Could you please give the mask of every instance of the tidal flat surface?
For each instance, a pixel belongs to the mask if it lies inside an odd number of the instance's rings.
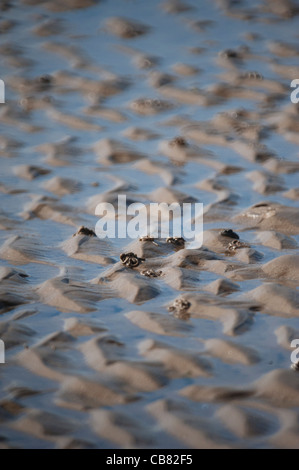
[[[5,103],[0,104],[0,337],[5,343],[5,364],[0,364],[0,448],[299,448],[299,372],[291,368],[291,341],[299,337],[299,251],[298,171],[299,105],[291,102],[291,81],[299,78],[299,2],[287,0],[230,1],[84,0],[4,1],[0,7],[0,77],[5,83]],[[94,230],[98,219],[94,211],[99,202],[116,202],[119,194],[126,195],[129,202],[201,202],[204,206],[203,246],[124,239],[101,239],[79,230],[81,226]],[[121,262],[120,254],[132,252],[143,261],[131,268]]]

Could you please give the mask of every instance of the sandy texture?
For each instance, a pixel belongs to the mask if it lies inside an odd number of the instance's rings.
[[[6,102],[0,104],[0,338],[5,344],[5,364],[0,364],[0,448],[130,448],[172,449],[209,448],[299,448],[299,368],[291,368],[292,341],[299,340],[299,211],[298,162],[299,124],[298,104],[292,103],[290,81],[299,77],[298,54],[299,2],[288,0],[227,1],[165,0],[142,1],[24,0],[1,3],[0,34],[1,77],[6,85]],[[143,202],[148,215],[151,203],[204,203],[203,245],[179,239],[123,238],[97,238],[95,207],[104,202],[117,206],[118,195],[126,195],[127,204]]]

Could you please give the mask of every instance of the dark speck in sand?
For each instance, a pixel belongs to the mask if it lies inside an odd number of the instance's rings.
[[[185,242],[184,238],[180,237],[168,237],[166,240],[167,243],[170,243],[177,247],[184,247],[185,243]]]
[[[235,269],[237,268],[233,265],[230,264],[226,266],[225,272],[230,272],[234,270]]]
[[[265,207],[269,207],[269,204],[267,203],[259,203],[253,206],[254,208]]]
[[[234,240],[228,244],[228,250],[229,252],[233,252],[237,250],[237,249],[249,247],[249,245],[245,243],[240,241],[241,240]]]
[[[250,79],[259,80],[263,80],[263,76],[257,72],[255,71],[248,71],[250,72],[246,72],[243,76],[243,78]]]
[[[190,314],[188,312],[189,307],[190,309],[191,304],[190,302],[184,299],[180,298],[177,298],[172,305],[168,307],[168,311],[170,312],[176,317],[182,320],[187,320],[190,318]]]
[[[238,234],[231,229],[225,229],[220,232],[220,235],[238,240],[239,238]]]
[[[220,55],[220,57],[228,58],[232,58],[235,59],[239,58],[239,53],[234,50],[230,49],[226,49],[226,50],[221,51],[219,55]]]
[[[188,145],[187,141],[182,137],[175,137],[174,139],[170,141],[170,145],[172,146],[187,147]]]
[[[171,312],[179,310],[187,310],[190,308],[191,304],[190,302],[184,299],[179,299],[181,298],[177,299],[176,299],[172,305],[168,307],[168,310]]]
[[[299,355],[290,357],[292,340],[299,337],[298,314],[299,244],[298,181],[299,105],[293,104],[291,81],[299,77],[299,0],[156,0],[0,0],[0,37],[1,77],[5,82],[5,103],[0,104],[0,231],[0,361],[5,346],[6,364],[0,364],[0,448],[146,448],[151,449],[236,448],[299,448]],[[164,230],[165,210],[155,222],[150,213],[151,203],[168,205],[202,201],[204,206],[202,247],[196,233],[191,242],[185,233],[175,230],[174,213],[168,234]],[[110,219],[118,236],[99,239],[96,229],[97,205],[104,202],[115,207],[115,219]],[[139,234],[133,240],[128,234],[140,218],[127,209],[144,202],[147,218],[138,224]],[[126,196],[126,204],[121,207],[119,196]],[[194,210],[188,224],[194,225]]]
[[[140,258],[134,253],[132,252],[128,252],[130,253],[124,253],[120,255],[120,259],[123,264],[127,267],[133,268],[139,266],[140,262],[145,261],[145,259],[144,258]]]
[[[156,243],[154,238],[150,236],[143,236],[139,238],[139,241],[144,242],[152,242],[153,244],[158,246],[158,243]]]
[[[51,76],[46,74],[35,78],[34,82],[35,82],[37,91],[44,91],[48,90],[50,86],[51,86],[53,81]]]
[[[52,77],[49,75],[43,75],[39,77],[38,76],[37,80],[39,83],[46,84],[50,84],[52,81]]]
[[[157,277],[161,276],[162,272],[163,271],[157,271],[153,269],[147,269],[149,270],[144,270],[139,274],[149,277]]]
[[[117,17],[113,17],[108,19],[106,23],[107,28],[109,32],[118,36],[125,39],[131,39],[140,36],[149,32],[150,27],[144,24],[124,18]]]
[[[150,236],[143,236],[139,238],[139,241],[152,241],[150,242],[154,241],[154,238]]]
[[[75,234],[73,234],[73,236],[80,235],[92,236],[96,236],[95,232],[92,230],[86,227],[82,226],[81,226]]]

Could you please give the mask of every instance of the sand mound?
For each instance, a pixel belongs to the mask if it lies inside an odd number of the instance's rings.
[[[174,378],[178,378],[183,376],[188,377],[209,376],[211,367],[209,363],[206,359],[200,357],[194,353],[188,352],[175,348],[163,343],[148,339],[143,341],[139,345],[139,350],[141,354],[151,361],[161,363],[165,369],[167,376]]]
[[[137,272],[132,272],[131,268],[119,268],[119,264],[115,264],[115,271],[113,271],[107,275],[102,275],[91,281],[95,284],[105,284],[114,294],[126,299],[130,302],[140,304],[159,295],[160,291],[158,287],[153,284],[153,280],[141,275]]]
[[[175,106],[171,102],[163,100],[157,99],[144,98],[140,98],[133,101],[129,104],[130,109],[134,112],[139,115],[148,116],[152,116],[164,112],[173,108]]]
[[[59,276],[43,282],[36,290],[36,292],[42,302],[55,307],[64,312],[69,312],[73,311],[81,313],[85,313],[96,309],[96,303],[104,297],[105,297],[105,289],[96,288],[87,283],[77,281],[73,280],[66,276]]]
[[[126,121],[127,120],[126,116],[122,113],[114,109],[96,105],[92,105],[87,108],[84,109],[85,114],[89,116],[98,117],[104,120],[105,120],[117,123]]]
[[[267,195],[270,194],[275,193],[279,191],[283,191],[285,189],[283,185],[282,180],[278,177],[269,173],[262,171],[258,170],[251,172],[247,175],[249,179],[253,181],[254,183],[253,189],[261,194]]]
[[[217,413],[217,417],[221,420],[221,422],[237,436],[241,438],[265,437],[274,433],[278,429],[279,425],[278,420],[274,418],[274,416],[269,413],[265,413],[260,410],[242,406],[232,405],[225,405],[220,408]]]
[[[189,302],[190,306],[188,309],[188,315],[194,318],[202,318],[216,321],[220,320],[223,324],[223,330],[225,334],[235,336],[233,335],[240,334],[250,326],[252,318],[252,313],[245,302],[242,306],[242,302],[230,301],[225,302],[223,298],[221,300],[210,294],[184,294],[181,298]]]
[[[277,203],[262,202],[255,205],[245,211],[234,217],[234,221],[245,225],[252,228],[258,228],[264,230],[271,230],[278,231],[284,234],[289,235],[289,234],[294,235],[299,233],[299,217],[298,212],[295,208],[281,205]]]
[[[163,400],[159,400],[147,406],[147,410],[154,416],[164,431],[166,431],[178,439],[183,441],[187,445],[193,448],[207,449],[216,448],[229,448],[231,443],[229,439],[225,439],[224,434],[221,430],[220,426],[210,419],[206,419],[195,415],[192,411],[179,402],[171,399],[165,399]]]
[[[180,181],[180,172],[174,170],[171,166],[166,164],[162,164],[158,161],[150,161],[147,159],[141,159],[134,164],[134,167],[149,175],[157,175],[162,178],[165,183],[170,186]]]
[[[193,289],[197,288],[200,277],[199,272],[188,269],[182,268],[176,268],[168,267],[164,268],[162,273],[163,277],[162,276],[163,281],[174,289],[178,290]]]
[[[298,406],[299,400],[298,392],[299,384],[299,375],[290,370],[276,369],[262,376],[255,384],[255,392],[256,396],[265,398],[277,406],[285,407]]]
[[[216,357],[227,363],[238,363],[246,365],[250,365],[255,363],[259,361],[259,357],[256,351],[251,348],[225,340],[217,339],[216,338],[204,341],[206,351],[214,357]]]
[[[183,137],[178,137],[174,139],[169,141],[162,141],[159,145],[159,151],[164,155],[168,157],[172,160],[179,161],[183,162],[189,159],[196,159],[199,157],[211,155],[208,151],[205,151],[196,146],[191,146]]]
[[[275,330],[275,336],[276,334],[278,344],[286,349],[291,350],[293,350],[292,346],[291,348],[291,343],[294,339],[298,339],[299,337],[299,330],[285,325],[282,325]]]
[[[122,132],[124,136],[134,141],[145,141],[149,140],[156,139],[159,135],[147,129],[138,127],[130,127],[126,129]]]
[[[62,382],[57,401],[60,406],[80,410],[92,409],[101,407],[102,406],[110,406],[123,404],[132,400],[132,397],[120,393],[116,386],[113,388],[110,383],[104,384],[106,382],[86,380],[85,378],[73,377],[69,377]]]
[[[256,238],[258,242],[265,246],[279,250],[286,249],[293,249],[297,247],[298,246],[295,239],[293,238],[274,231],[263,231],[258,233]]]
[[[298,437],[297,439],[299,429],[298,422],[298,414],[290,410],[284,410],[279,413],[279,415],[281,426],[280,430],[271,438],[270,443],[282,449],[298,449]]]
[[[128,360],[124,360],[124,345],[116,338],[109,335],[102,335],[102,336],[84,343],[79,347],[83,353],[87,364],[92,368],[102,373],[106,376],[118,381],[120,389],[130,392],[145,391],[155,390],[165,384],[166,380],[161,374],[160,368],[154,363],[153,364]]]
[[[252,299],[260,304],[263,312],[273,315],[293,317],[297,317],[299,314],[299,293],[288,287],[268,282],[246,293],[246,298]]]
[[[56,352],[55,355],[50,347],[43,348],[41,347],[33,347],[26,349],[18,354],[15,358],[18,364],[22,366],[26,369],[38,376],[44,377],[51,380],[61,382],[65,377],[64,373],[57,369],[57,361],[59,364],[59,357]],[[67,364],[65,364],[65,358],[61,359],[60,357],[60,363],[64,363],[67,369]],[[56,367],[52,365],[56,363]]]
[[[48,263],[47,258],[49,254],[48,249],[41,244],[39,238],[35,237],[27,237],[15,235],[7,239],[5,243],[1,246],[0,251],[0,257],[8,261],[13,264],[19,265],[20,264],[25,264],[33,262],[40,263]]]
[[[263,272],[268,276],[273,279],[277,279],[279,280],[283,279],[290,280],[299,281],[299,255],[284,255],[270,261],[264,265],[262,267]]]
[[[131,413],[116,411],[101,409],[103,410],[96,410],[91,412],[91,424],[93,429],[99,436],[112,442],[119,447],[131,449],[138,448],[143,448],[154,444],[152,433],[139,423],[141,422],[134,418]]]
[[[194,385],[190,385],[180,390],[179,394],[192,400],[198,402],[225,402],[238,400],[245,399],[252,396],[254,392],[253,389],[246,389],[227,387],[218,387],[208,386]]]
[[[112,249],[106,241],[100,239],[95,236],[91,237],[86,235],[76,234],[76,235],[62,243],[61,247],[70,257],[89,262],[96,263],[103,265],[110,264],[114,263],[114,259],[109,255],[113,253]]]
[[[175,318],[165,315],[151,312],[137,311],[133,311],[125,315],[131,322],[139,327],[148,331],[162,335],[178,336],[182,336],[188,332],[191,327],[187,324]]]
[[[31,165],[22,165],[14,167],[14,173],[21,178],[25,179],[30,181],[41,176],[47,175],[50,171],[50,170],[43,168]]]
[[[36,195],[30,203],[26,204],[22,213],[22,216],[27,220],[37,217],[43,220],[49,219],[59,223],[70,225],[78,225],[78,209],[71,206],[60,202],[59,203],[59,199],[46,196],[42,196]]]
[[[226,279],[221,278],[214,281],[206,286],[205,285],[205,289],[213,294],[218,295],[223,295],[223,296],[231,294],[231,293],[239,290],[239,285],[231,281]]]
[[[63,436],[72,432],[74,432],[77,426],[75,421],[69,418],[37,409],[30,409],[26,414],[21,416],[18,420],[13,423],[12,427],[19,431],[29,433],[38,439],[51,440],[55,442],[58,436]]]
[[[121,38],[129,39],[134,38],[138,36],[146,34],[150,30],[149,26],[139,22],[126,19],[127,18],[115,17],[107,19],[106,24],[106,28],[108,32],[120,37]]]
[[[35,333],[35,331],[28,327],[19,323],[17,325],[12,321],[8,321],[4,322],[0,322],[0,336],[2,340],[3,340],[5,344],[5,348],[8,349],[12,348],[21,344],[26,344],[31,338]]]
[[[93,122],[89,119],[87,119],[71,114],[64,113],[53,109],[49,111],[48,110],[49,118],[62,124],[72,129],[78,130],[93,131],[102,131],[103,127]]]
[[[75,317],[70,317],[65,320],[64,325],[64,330],[71,334],[71,335],[75,337],[88,336],[98,333],[107,331],[102,323],[98,321],[92,321],[91,319],[87,319],[81,320]]]
[[[72,164],[78,162],[78,157],[81,155],[82,151],[79,147],[75,145],[76,138],[68,136],[57,142],[53,143],[45,143],[37,146],[36,150],[46,155],[45,161],[50,165],[55,166],[63,166]]]
[[[167,384],[168,380],[162,372],[160,367],[155,363],[149,363],[127,360],[129,361],[119,361],[114,363],[107,367],[106,372],[114,378],[123,382],[126,390],[131,393],[146,392],[157,390],[163,387]]]
[[[147,261],[149,261],[149,267],[153,263],[155,264],[159,262],[163,265],[164,260],[165,256],[169,255],[176,251],[184,246],[184,241],[181,240],[182,244],[178,244],[176,247],[175,240],[164,238],[145,235],[134,241],[125,247],[126,252],[132,251],[142,258],[145,258],[143,266],[147,266]]]
[[[75,180],[67,178],[55,177],[53,177],[53,178],[44,183],[44,188],[49,191],[59,196],[63,196],[67,194],[71,194],[80,191],[81,187],[81,183]]]
[[[81,344],[79,349],[81,350],[85,357],[85,359],[89,366],[98,371],[104,371],[107,366],[115,362],[121,358],[123,354],[124,346],[122,342],[112,335],[104,334]]]
[[[284,197],[286,197],[293,200],[298,200],[299,198],[299,188],[293,188],[287,191],[288,192],[283,193]]]
[[[104,139],[99,141],[94,145],[94,149],[98,157],[98,162],[108,164],[127,163],[135,161],[143,157],[143,155],[136,152],[127,145],[125,145],[115,140],[108,139]]]

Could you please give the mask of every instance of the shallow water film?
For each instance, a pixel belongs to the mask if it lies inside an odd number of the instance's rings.
[[[234,1],[230,0],[64,0],[2,0],[0,7],[0,281],[0,448],[79,448],[130,449],[299,448],[299,260],[298,161],[299,125],[299,0]],[[203,245],[176,237],[99,238],[94,231],[97,222],[96,207],[101,203],[117,204],[119,195],[126,196],[126,204],[142,203],[146,209],[152,203],[203,203]]]

